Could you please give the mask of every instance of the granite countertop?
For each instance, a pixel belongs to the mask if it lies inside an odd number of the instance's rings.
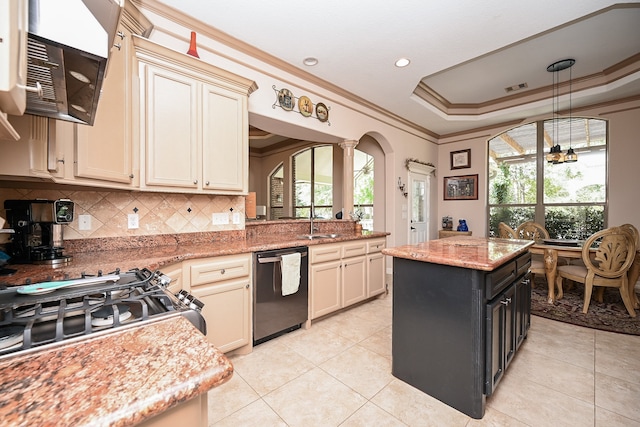
[[[83,250],[81,244],[73,241],[64,242],[72,247],[67,252],[73,256],[72,263],[59,266],[24,264],[13,264],[6,266],[17,270],[12,276],[0,276],[0,285],[16,286],[24,284],[28,279],[31,283],[79,277],[83,273],[94,275],[100,270],[105,274],[116,270],[127,271],[134,268],[148,268],[153,271],[168,265],[187,260],[217,256],[230,255],[299,246],[306,246],[361,239],[367,239],[386,236],[391,233],[371,231],[356,233],[350,230],[346,232],[341,232],[338,237],[309,240],[298,238],[303,233],[295,231],[269,234],[257,233],[248,237],[226,239],[223,233],[195,233],[188,235],[139,239],[133,247],[120,247],[117,242],[127,239],[97,239],[88,250]],[[103,249],[96,251],[96,247]],[[323,234],[324,230],[317,233]]]
[[[382,253],[390,256],[431,263],[440,264],[487,271],[491,271],[503,264],[507,261],[528,250],[529,246],[533,245],[533,241],[523,240],[482,238],[466,236],[455,237],[433,240],[414,245],[409,245],[391,248],[383,249]]]
[[[112,427],[129,426],[161,413],[177,404],[184,402],[226,382],[233,374],[233,365],[222,353],[206,341],[205,337],[184,317],[178,316],[148,324],[143,327],[124,328],[104,335],[82,339],[82,346],[75,343],[61,344],[47,349],[0,358],[0,397],[0,418],[2,426],[73,426]]]

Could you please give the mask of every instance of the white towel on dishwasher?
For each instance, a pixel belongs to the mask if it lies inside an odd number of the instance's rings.
[[[301,254],[297,251],[296,253],[281,255],[282,291],[282,295],[285,296],[296,293],[298,290],[300,282],[300,268]]]

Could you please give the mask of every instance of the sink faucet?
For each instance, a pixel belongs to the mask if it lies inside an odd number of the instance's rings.
[[[314,221],[314,206],[313,201],[310,205],[310,234],[313,235],[313,234],[316,229],[314,226],[313,219]]]

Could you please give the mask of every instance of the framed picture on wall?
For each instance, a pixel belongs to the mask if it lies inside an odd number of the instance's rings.
[[[473,175],[459,176],[444,177],[444,200],[478,200],[478,174]]]
[[[450,152],[451,170],[457,169],[470,168],[471,164],[470,149],[461,150]]]

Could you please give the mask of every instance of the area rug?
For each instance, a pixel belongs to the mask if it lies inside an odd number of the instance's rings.
[[[640,335],[640,312],[636,309],[636,318],[630,317],[623,303],[618,290],[613,288],[605,288],[604,299],[603,303],[599,303],[593,298],[587,314],[582,313],[584,293],[584,285],[576,284],[570,290],[565,288],[563,297],[553,305],[546,303],[547,293],[547,285],[545,279],[535,278],[535,286],[532,290],[532,314],[542,317],[563,322],[591,328],[614,332],[635,335]]]

